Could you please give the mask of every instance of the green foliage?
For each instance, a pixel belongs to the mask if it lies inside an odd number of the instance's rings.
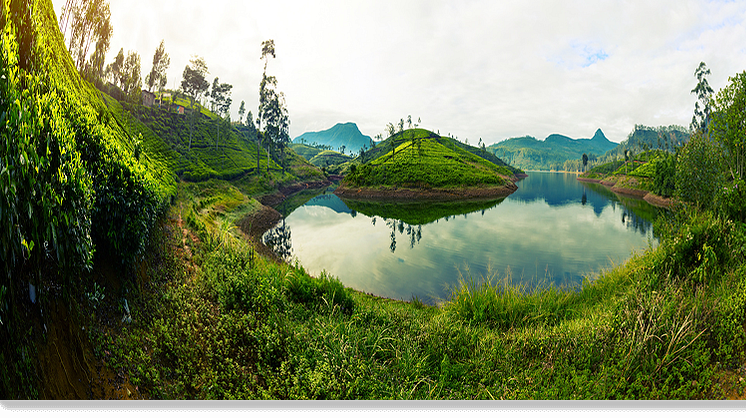
[[[659,253],[660,260],[656,261],[655,268],[659,275],[671,278],[689,279],[699,284],[718,274],[719,267],[724,266],[743,257],[743,248],[738,235],[731,234],[738,226],[732,221],[723,219],[714,215],[710,212],[700,212],[690,209],[682,210],[668,217],[660,219],[656,224],[656,229],[663,239],[660,245],[661,249]]]
[[[354,307],[354,303],[349,293],[337,278],[330,276],[324,271],[318,278],[312,277],[306,274],[301,270],[294,270],[289,273],[287,277],[287,288],[289,295],[291,301],[308,305],[314,308],[323,308],[332,309],[337,306],[344,313],[351,313]]]
[[[8,5],[4,3],[3,10],[2,56],[0,66],[0,179],[1,194],[0,209],[1,239],[4,269],[7,274],[2,283],[15,276],[20,268],[27,263],[40,270],[47,257],[53,257],[59,266],[73,274],[83,268],[90,268],[92,257],[91,224],[92,186],[74,132],[75,122],[70,122],[72,109],[62,106],[67,97],[60,80],[42,70],[52,64],[37,48],[45,42],[38,32],[32,34],[37,40],[34,49],[25,52],[29,57],[20,57],[16,36],[18,23],[10,13]],[[19,62],[28,62],[29,69],[19,69]]]
[[[344,180],[354,186],[376,186],[385,185],[422,188],[433,188],[487,185],[504,185],[506,180],[502,177],[512,176],[512,172],[504,166],[499,166],[455,146],[450,148],[431,138],[425,136],[428,132],[424,130],[409,130],[401,134],[396,150],[381,156],[369,163],[360,165],[354,174],[350,172]],[[419,134],[418,147],[408,136],[409,132],[415,133],[415,139]]]
[[[667,153],[665,156],[658,158],[652,162],[654,164],[653,179],[653,188],[652,192],[660,196],[667,197],[673,196],[675,192],[676,180],[676,156]]]
[[[571,304],[577,299],[576,291],[572,290],[563,291],[553,287],[540,286],[530,289],[525,284],[515,285],[509,275],[500,283],[494,283],[494,272],[478,280],[472,277],[467,268],[465,276],[461,271],[457,287],[444,307],[445,314],[468,322],[485,324],[498,329],[522,328],[532,325],[553,325],[572,316]]]
[[[725,217],[737,221],[746,222],[746,181],[738,179],[727,184],[720,189],[717,198],[717,207]]]
[[[309,160],[310,163],[318,167],[327,167],[340,164],[345,163],[352,160],[352,157],[346,155],[332,150],[325,150],[321,151]]]
[[[683,200],[698,205],[703,208],[712,208],[718,189],[722,187],[723,180],[722,159],[722,149],[716,142],[700,133],[695,133],[689,141],[678,153],[676,165],[676,195]]]
[[[715,99],[714,115],[710,130],[712,136],[718,140],[725,150],[723,157],[730,177],[734,179],[746,179],[746,132],[746,71],[729,78],[729,84],[718,92]]]

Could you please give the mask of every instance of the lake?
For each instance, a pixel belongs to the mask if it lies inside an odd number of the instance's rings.
[[[462,203],[407,204],[343,201],[328,190],[293,211],[276,227],[265,234],[264,241],[289,260],[297,260],[310,274],[317,275],[323,270],[339,278],[343,284],[358,290],[389,298],[411,300],[414,296],[429,304],[448,298],[460,275],[478,280],[489,276],[498,281],[508,277],[515,283],[524,283],[529,289],[538,283],[577,288],[585,276],[592,280],[601,270],[623,262],[635,252],[657,244],[652,225],[658,210],[643,200],[619,197],[601,185],[578,182],[575,174],[540,172],[528,172],[529,176],[517,183],[518,191],[503,199]]]

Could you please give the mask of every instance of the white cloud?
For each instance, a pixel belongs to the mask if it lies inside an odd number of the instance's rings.
[[[291,119],[291,136],[327,128],[338,122],[355,121],[367,136],[383,132],[386,124],[407,116],[422,117],[423,126],[475,142],[481,137],[487,144],[514,136],[529,134],[541,139],[554,132],[576,137],[589,137],[600,127],[612,141],[623,141],[636,123],[650,125],[689,124],[693,107],[694,68],[703,60],[713,72],[709,81],[716,90],[726,85],[728,76],[746,70],[746,5],[742,2],[708,1],[579,1],[569,2],[537,1],[502,2],[482,1],[274,1],[268,2],[111,0],[114,31],[110,61],[121,47],[141,53],[144,74],[149,70],[152,54],[162,38],[171,57],[168,87],[177,86],[191,53],[204,56],[211,75],[233,85],[233,118],[242,99],[256,113],[259,81],[261,77],[260,43],[274,38],[278,57],[270,63],[269,72],[278,77],[279,87],[286,95]],[[63,0],[53,0],[59,15]]]

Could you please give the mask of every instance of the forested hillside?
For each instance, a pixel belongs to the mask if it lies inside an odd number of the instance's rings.
[[[543,142],[531,137],[512,138],[488,146],[486,150],[524,170],[565,170],[565,162],[569,160],[578,160],[585,154],[592,157],[600,155],[615,147],[616,144],[608,140],[599,128],[591,139],[574,139],[558,134],[553,134],[547,137]]]

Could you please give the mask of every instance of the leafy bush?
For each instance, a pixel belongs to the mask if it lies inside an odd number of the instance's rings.
[[[688,279],[701,284],[718,274],[721,267],[727,266],[731,261],[738,261],[744,256],[745,250],[737,237],[732,233],[738,226],[732,221],[721,218],[708,211],[702,212],[692,209],[682,209],[675,213],[657,220],[655,228],[661,235],[662,240],[660,246],[661,250],[657,252],[658,258],[653,265],[660,278],[671,278]]]
[[[725,217],[735,221],[746,222],[746,181],[738,179],[726,185],[721,189],[717,198],[718,208]]]
[[[324,271],[319,278],[312,277],[302,272],[294,271],[288,275],[287,282],[287,290],[291,301],[305,304],[315,307],[327,308],[332,309],[337,306],[345,313],[351,313],[354,307],[353,301],[348,292],[337,278],[330,276]]]
[[[668,156],[656,158],[655,163],[653,179],[653,193],[661,196],[668,197],[673,196],[675,192],[676,182],[676,162],[675,155],[666,155]]]
[[[73,274],[79,269],[91,266],[92,257],[91,222],[89,215],[92,203],[91,181],[87,174],[74,133],[74,127],[68,120],[69,110],[64,107],[65,97],[63,88],[57,79],[42,70],[51,64],[37,48],[44,43],[33,26],[29,28],[27,36],[37,37],[32,49],[24,51],[25,56],[20,55],[16,37],[18,20],[31,11],[17,9],[11,19],[10,7],[3,1],[2,49],[0,59],[0,166],[0,243],[4,269],[9,279],[26,261],[39,270],[47,258],[53,258],[59,266]],[[26,63],[26,70],[19,66],[20,62]]]
[[[723,182],[722,149],[715,141],[700,133],[691,136],[689,141],[680,151],[676,165],[676,193],[682,200],[693,203],[705,209],[713,207],[716,192]]]

